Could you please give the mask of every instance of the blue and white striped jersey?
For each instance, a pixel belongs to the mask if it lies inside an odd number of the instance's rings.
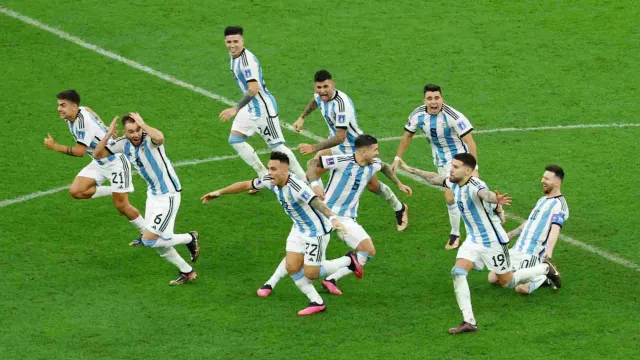
[[[513,248],[526,254],[541,256],[545,251],[548,238],[552,225],[556,224],[562,227],[564,223],[569,217],[569,209],[563,194],[552,198],[543,197],[539,199],[529,216],[519,237]]]
[[[334,89],[334,96],[329,102],[323,102],[318,94],[314,95],[315,100],[326,122],[329,129],[329,138],[336,135],[337,129],[342,128],[347,129],[345,141],[339,147],[343,154],[351,154],[355,152],[355,139],[363,133],[358,126],[358,123],[354,105],[352,101],[344,92]]]
[[[76,118],[73,122],[66,120],[70,131],[76,142],[87,147],[87,155],[94,159],[98,164],[103,165],[112,161],[116,158],[114,155],[110,155],[105,158],[99,159],[94,158],[93,154],[97,145],[107,132],[107,130],[104,125],[94,117],[92,113],[88,111],[85,107],[80,107]],[[116,143],[113,139],[110,139],[107,145]]]
[[[344,155],[322,156],[321,161],[322,167],[328,169],[332,169],[325,193],[325,201],[328,207],[337,215],[356,219],[360,196],[374,174],[382,169],[382,163],[380,159],[375,158],[372,164],[364,166],[359,165],[356,161],[354,153],[349,155]]]
[[[266,116],[273,118],[278,116],[278,107],[275,99],[268,90],[265,83],[263,75],[263,71],[258,60],[252,52],[245,48],[239,56],[235,58],[231,57],[230,60],[231,71],[239,87],[243,94],[247,92],[248,88],[248,82],[255,81],[258,83],[260,89],[257,95],[251,100],[247,106],[250,114],[257,117]]]
[[[442,111],[436,115],[427,114],[425,105],[419,106],[411,113],[405,126],[406,131],[413,133],[420,129],[425,133],[427,139],[431,145],[434,162],[436,166],[444,166],[451,162],[454,156],[459,153],[468,153],[467,145],[460,139],[470,133],[473,129],[472,125],[464,115],[446,104],[443,104]]]
[[[310,205],[311,201],[316,197],[314,193],[305,182],[299,179],[291,173],[287,182],[282,188],[271,184],[271,176],[268,174],[253,180],[252,185],[256,189],[268,188],[275,193],[283,208],[292,220],[295,226],[300,232],[306,236],[313,237],[322,236],[329,233],[332,228],[328,219],[322,214]]]
[[[114,153],[123,153],[136,168],[147,183],[148,194],[155,195],[173,194],[182,190],[180,182],[174,169],[170,161],[165,152],[164,145],[158,145],[153,142],[150,136],[143,132],[141,144],[139,146],[135,146],[124,136],[117,139],[114,144],[107,147]]]
[[[478,192],[483,189],[488,189],[485,183],[477,177],[471,177],[466,184],[460,186],[456,183],[452,183],[448,178],[444,181],[444,186],[451,189],[463,219],[467,235],[473,242],[488,247],[499,244],[507,244],[509,240],[507,235],[500,222],[499,216],[495,214],[496,204],[486,202],[478,196]]]

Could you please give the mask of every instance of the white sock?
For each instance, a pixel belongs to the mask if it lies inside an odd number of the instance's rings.
[[[352,271],[347,267],[350,263],[349,261],[349,263],[332,274],[328,272],[331,275],[326,278],[328,280],[338,281],[339,279],[352,273]],[[365,265],[369,259],[373,257],[363,252],[358,251],[360,252],[357,253],[357,258],[359,263],[363,266],[365,266]]]
[[[376,194],[380,196],[392,207],[394,211],[400,211],[402,208],[402,204],[392,190],[387,186],[384,183],[380,182],[380,186]]]
[[[191,242],[194,238],[188,233],[184,234],[174,234],[173,237],[167,240],[161,239],[156,239],[154,244],[150,247],[157,248],[167,248],[172,247],[176,245],[183,244],[187,244]],[[149,242],[149,240],[142,239],[143,243],[147,246],[150,246],[144,241]]]
[[[281,152],[287,155],[289,159],[290,164],[289,165],[290,171],[299,178],[304,181],[306,180],[306,176],[305,172],[292,151],[284,144],[282,143],[272,149],[275,151]]]
[[[318,304],[323,304],[323,300],[315,288],[310,280],[304,276],[304,270],[301,269],[298,273],[291,275],[291,277],[296,285],[302,293],[306,295],[310,301],[310,302],[314,302]]]
[[[345,268],[351,264],[351,258],[347,256],[343,256],[336,259],[330,260],[326,260],[321,263],[320,273],[320,277],[324,277],[328,275],[332,274],[336,272],[341,268]]]
[[[451,234],[458,236],[460,235],[460,219],[461,215],[457,205],[455,203],[451,205],[447,204],[448,211],[451,228]]]
[[[235,143],[231,144],[241,158],[250,166],[255,170],[258,176],[262,176],[268,173],[267,169],[262,163],[257,154],[252,146],[247,143],[243,141],[244,142]]]
[[[94,194],[90,197],[93,198],[97,198],[107,196],[111,196],[112,194],[112,190],[110,186],[96,186],[96,190]]]
[[[529,282],[529,293],[531,293],[541,286],[547,279],[548,278],[544,275],[541,275],[533,279]]]
[[[457,302],[460,309],[463,315],[463,318],[465,322],[475,325],[476,323],[473,312],[471,303],[470,292],[469,286],[467,280],[467,276],[468,272],[463,269],[458,267],[454,267],[451,272],[453,277],[454,290]]]
[[[548,264],[542,264],[530,268],[520,269],[513,273],[513,277],[511,281],[506,287],[514,287],[519,284],[523,284],[528,282],[539,276],[546,275],[548,272]]]
[[[194,270],[178,253],[172,246],[168,248],[160,248],[156,249],[160,256],[165,259],[179,268],[180,272],[184,273],[188,273]]]
[[[141,233],[143,233],[145,229],[145,224],[144,220],[142,216],[138,216],[136,219],[132,220],[130,220],[130,223],[137,228],[140,232]]]
[[[274,288],[279,281],[281,279],[286,276],[287,273],[286,268],[286,258],[283,258],[283,259],[280,263],[271,277],[266,283],[267,284]]]

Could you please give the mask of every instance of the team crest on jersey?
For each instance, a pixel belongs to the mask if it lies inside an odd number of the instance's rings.
[[[246,78],[251,77],[251,69],[246,69],[245,71],[244,69],[244,74]]]
[[[307,191],[303,191],[300,196],[301,196],[302,200],[307,201],[309,200],[311,196],[310,195]]]
[[[77,131],[77,137],[81,139],[84,139],[85,135],[85,131]]]
[[[555,214],[552,218],[552,223],[556,223],[561,225],[564,223],[565,219],[565,215],[562,213],[557,213],[559,214]]]
[[[337,118],[337,122],[340,123],[345,123],[345,115],[338,115]]]
[[[328,158],[327,158],[326,162],[328,166],[333,166],[335,163],[334,158],[330,157]]]
[[[462,122],[461,122],[457,124],[457,126],[459,129],[460,130],[464,130],[466,128],[466,124]]]

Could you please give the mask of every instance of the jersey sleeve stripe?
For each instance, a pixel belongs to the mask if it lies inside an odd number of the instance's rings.
[[[248,60],[246,55],[246,51],[243,50],[242,54],[241,55],[241,61],[243,66],[248,66]]]
[[[337,94],[334,100],[336,101],[338,105],[338,109],[340,112],[344,112],[345,111],[345,107],[344,100],[339,96],[341,95]]]
[[[473,128],[470,128],[469,130],[464,133],[458,136],[461,138],[469,134],[473,131]]]
[[[459,117],[452,108],[451,108],[445,104],[443,104],[443,110],[449,115],[456,120],[460,119],[459,118]]]
[[[415,109],[414,110],[410,115],[409,118],[413,117],[415,115],[421,112],[425,112],[426,111],[426,107],[427,106],[423,105]]]

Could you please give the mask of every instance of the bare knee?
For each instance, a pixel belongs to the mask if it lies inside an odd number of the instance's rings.
[[[356,248],[356,251],[361,252],[363,252],[373,257],[376,255],[376,251],[371,239],[366,239],[362,241],[361,241]]]
[[[514,289],[517,293],[528,295],[530,292],[530,284],[528,283],[527,284],[523,284],[517,285]]]
[[[488,281],[492,284],[497,285],[499,282],[497,277],[495,273],[493,272],[489,272],[488,277]]]
[[[77,199],[87,199],[91,197],[90,195],[86,194],[87,190],[88,189],[84,189],[79,186],[73,186],[73,185],[69,188],[69,192],[72,198]]]
[[[297,264],[287,261],[285,267],[287,272],[291,275],[298,273],[300,271],[301,267],[299,264]]]
[[[318,279],[319,277],[320,268],[317,266],[304,266],[304,273],[306,278],[313,280]]]

